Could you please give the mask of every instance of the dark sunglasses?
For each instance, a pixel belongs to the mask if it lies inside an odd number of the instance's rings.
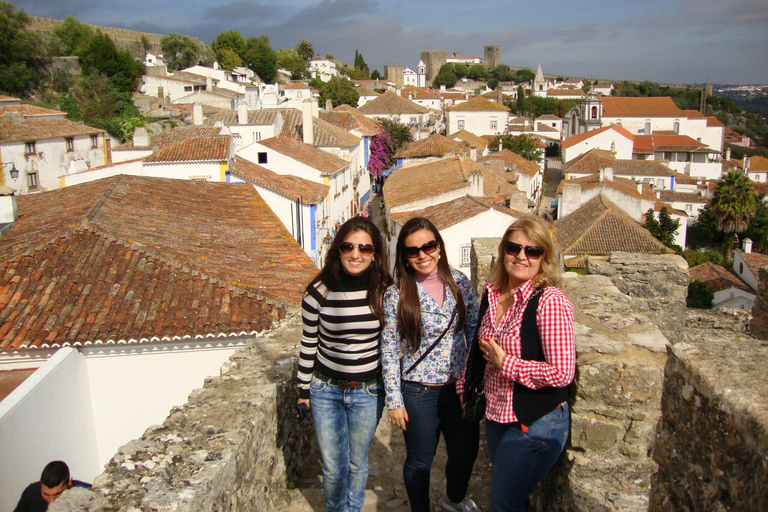
[[[356,246],[362,255],[370,255],[374,252],[374,248],[372,244],[355,244],[348,242],[342,242],[339,246],[339,250],[341,254],[346,255],[351,254]]]
[[[438,247],[438,243],[435,239],[431,241],[426,243],[419,247],[413,246],[409,246],[405,247],[404,252],[407,258],[411,259],[418,257],[419,253],[423,252],[428,255],[434,253]]]
[[[524,246],[520,244],[508,241],[504,242],[504,249],[506,254],[510,256],[515,257],[523,250],[527,258],[532,259],[536,259],[540,258],[544,255],[545,251],[543,248],[536,246]]]

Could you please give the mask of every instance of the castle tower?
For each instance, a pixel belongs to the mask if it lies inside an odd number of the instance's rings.
[[[421,51],[421,61],[425,62],[426,70],[426,83],[430,86],[440,69],[447,61],[447,51],[442,50]]]
[[[400,86],[404,86],[404,81],[403,77],[404,71],[404,65],[384,65],[384,79],[392,82]]]
[[[486,67],[490,70],[496,68],[501,64],[500,51],[500,45],[488,45],[484,47],[484,63]]]

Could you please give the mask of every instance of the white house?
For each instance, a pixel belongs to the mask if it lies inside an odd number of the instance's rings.
[[[713,303],[713,308],[718,309],[722,308],[739,309],[751,311],[756,298],[756,292],[751,289],[731,271],[719,265],[707,262],[688,269],[692,281],[704,282],[714,294]]]
[[[430,132],[435,131],[434,127],[430,122],[429,109],[426,108],[396,94],[388,91],[358,108],[359,112],[372,119],[381,118],[386,118],[414,128],[416,130],[426,129]]]
[[[322,57],[316,56],[308,61],[307,66],[309,72],[312,78],[318,78],[324,82],[328,82],[333,77],[338,75],[336,63],[332,60]]]
[[[619,126],[612,125],[585,132],[578,135],[571,136],[563,140],[562,145],[562,158],[565,163],[593,149],[600,149],[611,152],[615,154],[615,158],[628,160],[632,158],[633,153],[635,136],[625,129]]]
[[[8,106],[0,106],[0,161],[2,168],[0,175],[0,185],[6,185],[16,190],[19,195],[61,188],[61,178],[80,171],[104,165],[109,159],[109,145],[111,141],[104,130],[63,119],[63,112],[35,107],[28,110],[29,105]]]
[[[405,222],[415,217],[427,217],[439,231],[444,242],[449,265],[471,277],[470,261],[472,238],[488,238],[499,237],[505,228],[526,214],[525,213],[485,201],[476,197],[463,196],[447,202],[415,211],[393,214],[394,229],[391,238],[395,242]]]
[[[283,127],[284,119],[281,110],[272,108],[268,109],[248,110],[246,104],[242,102],[237,107],[237,111],[222,111],[207,117],[203,122],[204,126],[213,128],[219,126],[222,134],[231,134],[237,150],[253,142],[279,135]]]
[[[532,161],[528,160],[513,152],[506,149],[501,150],[477,159],[479,163],[486,163],[492,166],[496,165],[511,173],[515,178],[515,185],[534,205],[538,204],[541,198],[543,178],[543,166]]]
[[[743,240],[743,250],[735,249],[733,252],[733,269],[737,276],[748,285],[754,292],[759,292],[759,270],[761,267],[768,266],[768,255],[761,254],[752,252],[752,242],[749,238]]]
[[[510,110],[506,107],[483,97],[478,96],[460,104],[446,108],[446,133],[454,133],[464,129],[476,135],[495,135],[504,133],[509,119]]]

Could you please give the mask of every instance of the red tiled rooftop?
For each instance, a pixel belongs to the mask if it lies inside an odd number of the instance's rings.
[[[733,287],[749,293],[754,293],[752,289],[748,286],[731,271],[719,265],[714,264],[710,262],[707,262],[688,269],[692,281],[700,281],[706,283],[714,293]]]
[[[447,108],[447,111],[494,111],[510,113],[509,108],[492,101],[482,96],[476,96],[469,100]]]
[[[624,128],[616,125],[609,125],[590,131],[564,139],[562,145],[563,149],[566,149],[591,138],[599,134],[612,130],[624,137],[630,140],[634,140],[635,136],[630,132]]]
[[[34,117],[24,118],[23,122],[19,123],[12,122],[6,117],[0,117],[0,142],[7,142],[37,140],[72,137],[80,135],[98,135],[106,132],[101,129],[92,127],[74,122],[64,119],[42,118]]]
[[[366,115],[381,115],[383,116],[392,115],[428,113],[428,109],[396,94],[388,91],[358,108],[358,111]]]
[[[146,157],[145,162],[150,163],[192,161],[218,161],[220,162],[229,160],[231,141],[232,137],[228,135],[218,135],[211,137],[195,137],[186,139],[174,145],[159,150]]]
[[[154,149],[152,148],[162,149],[171,146],[188,138],[199,137],[210,137],[219,135],[221,132],[221,127],[205,126],[180,126],[172,129],[154,133],[149,136],[149,146],[139,147],[134,146],[133,140],[129,140],[124,143],[117,146],[113,147],[113,151],[140,149]]]
[[[327,196],[330,187],[295,176],[289,175],[279,175],[236,154],[231,171],[234,174],[292,199],[299,199],[306,204],[317,204]]]
[[[345,168],[350,163],[346,161],[314,146],[306,144],[298,140],[291,139],[281,136],[264,139],[260,144],[279,153],[302,163],[319,171],[324,175],[331,175]]]
[[[606,96],[602,98],[603,116],[608,117],[624,118],[631,117],[686,117],[684,113],[674,102],[670,97],[628,97]]]
[[[395,155],[396,158],[409,158],[440,157],[448,155],[458,155],[469,149],[466,143],[452,140],[442,135],[436,133],[427,138],[406,144]]]

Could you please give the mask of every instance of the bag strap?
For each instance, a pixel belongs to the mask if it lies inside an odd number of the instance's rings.
[[[468,359],[465,372],[465,381],[467,384],[471,383],[475,376],[479,374],[484,374],[484,368],[486,364],[481,352],[479,342],[479,334],[483,318],[489,305],[488,292],[487,287],[483,293],[478,312],[476,329],[470,342],[471,344],[469,350]]]
[[[404,374],[410,373],[439,343],[448,331],[450,328],[456,313],[457,308],[454,306],[453,312],[446,328],[440,335],[432,345],[419,357],[416,362],[411,365],[409,369],[404,372]]]

